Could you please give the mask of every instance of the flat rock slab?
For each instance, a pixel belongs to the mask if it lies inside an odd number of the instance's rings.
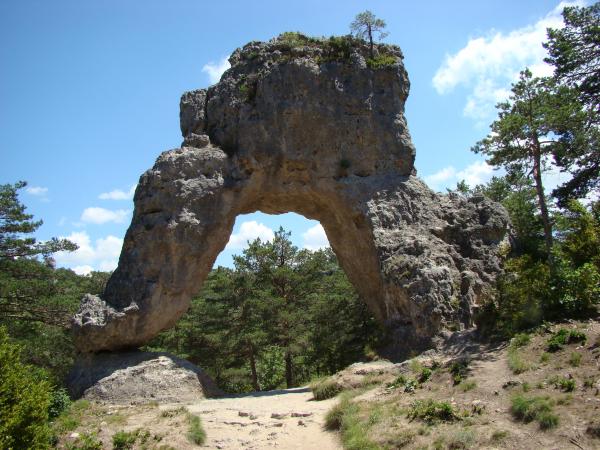
[[[81,356],[76,362],[70,373],[67,381],[71,394],[77,398],[82,397],[91,400],[103,401],[118,404],[146,403],[154,401],[165,403],[189,403],[209,397],[215,397],[223,394],[213,381],[203,370],[189,362],[166,353],[132,351],[128,352],[90,354]]]

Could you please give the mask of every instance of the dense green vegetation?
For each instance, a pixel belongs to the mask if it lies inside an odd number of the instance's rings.
[[[546,47],[551,54],[547,61],[555,67],[554,77],[536,78],[526,68],[521,74],[519,81],[513,85],[511,98],[497,105],[499,118],[491,124],[491,133],[473,148],[474,152],[485,154],[492,166],[504,170],[505,175],[493,178],[489,183],[471,188],[463,182],[458,184],[457,191],[465,195],[481,194],[502,203],[509,213],[512,223],[511,247],[505,266],[506,271],[480,316],[480,327],[484,333],[495,333],[504,337],[547,321],[559,320],[568,317],[582,317],[595,312],[600,301],[600,202],[590,200],[582,201],[585,196],[598,197],[600,180],[600,139],[598,100],[600,57],[600,3],[586,8],[570,7],[564,9],[565,29],[549,31]],[[548,196],[544,183],[544,175],[552,164],[571,177]]]
[[[291,244],[289,233],[280,228],[272,242],[253,241],[241,256],[234,256],[234,269],[219,267],[211,272],[199,296],[195,298],[189,311],[174,328],[163,333],[148,346],[152,349],[170,351],[199,364],[210,373],[221,387],[232,392],[239,392],[296,386],[318,376],[327,375],[365,357],[365,353],[378,344],[381,334],[377,324],[351,286],[330,249],[315,251],[301,250]]]

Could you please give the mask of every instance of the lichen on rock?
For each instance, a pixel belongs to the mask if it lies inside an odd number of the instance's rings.
[[[375,316],[393,331],[398,341],[408,345],[426,343],[446,328],[472,327],[473,310],[500,271],[499,247],[507,232],[508,216],[502,207],[484,198],[436,194],[417,178],[414,166],[415,151],[403,112],[410,85],[398,46],[376,45],[374,58],[370,58],[367,44],[349,37],[317,39],[290,32],[268,42],[251,42],[230,56],[231,67],[212,87],[185,93],[181,99],[182,147],[161,154],[153,167],[141,176],[135,195],[135,212],[125,240],[118,267],[112,276],[101,299],[86,296],[72,324],[77,346],[82,353],[138,347],[174,323],[187,310],[191,297],[199,290],[220,251],[225,247],[237,215],[258,211],[273,214],[295,212],[320,221],[344,271]]]

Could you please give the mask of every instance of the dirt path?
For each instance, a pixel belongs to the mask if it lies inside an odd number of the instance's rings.
[[[337,400],[313,401],[311,392],[306,388],[291,389],[257,393],[217,399],[210,399],[188,406],[190,412],[201,417],[207,434],[207,441],[203,448],[218,449],[251,449],[255,450],[276,448],[281,449],[307,449],[330,450],[342,448],[335,434],[325,431],[323,427],[325,413],[330,409]]]

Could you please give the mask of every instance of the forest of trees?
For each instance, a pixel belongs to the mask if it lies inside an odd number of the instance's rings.
[[[480,313],[477,322],[482,336],[504,338],[547,321],[596,315],[600,299],[600,70],[600,2],[588,7],[566,7],[563,13],[565,28],[548,31],[547,62],[555,68],[553,77],[537,78],[525,68],[512,88],[510,98],[498,105],[498,118],[491,125],[491,133],[472,148],[487,157],[490,164],[504,171],[485,185],[470,186],[461,181],[451,195],[484,195],[505,205],[512,222],[511,245],[506,254],[505,271]],[[297,386],[319,376],[330,374],[355,361],[373,356],[386,338],[346,278],[330,248],[313,252],[292,246],[289,233],[280,228],[272,242],[253,241],[234,261],[234,268],[214,268],[186,315],[174,327],[158,336],[146,348],[178,354],[204,367],[226,391],[239,392]],[[60,238],[38,243],[34,236],[41,223],[28,214],[18,195],[26,183],[0,185],[0,418],[0,448],[46,448],[50,441],[48,421],[69,403],[62,384],[75,355],[68,324],[84,293],[101,294],[110,274],[97,271],[82,277],[69,270],[54,267],[53,252],[75,250],[74,244]],[[553,166],[565,172],[569,180],[549,193],[543,175]],[[379,22],[367,29],[367,38],[386,24]],[[362,21],[356,32],[366,33]]]
[[[359,298],[339,265],[333,252],[329,248],[316,251],[300,250],[292,244],[289,233],[280,228],[272,242],[262,242],[258,239],[251,243],[241,256],[234,256],[234,269],[219,267],[211,272],[200,295],[195,298],[189,311],[174,328],[163,333],[150,344],[151,350],[166,350],[184,357],[206,369],[225,390],[236,392],[298,386],[317,376],[331,374],[352,363],[362,359],[381,343],[382,333],[366,306]]]

